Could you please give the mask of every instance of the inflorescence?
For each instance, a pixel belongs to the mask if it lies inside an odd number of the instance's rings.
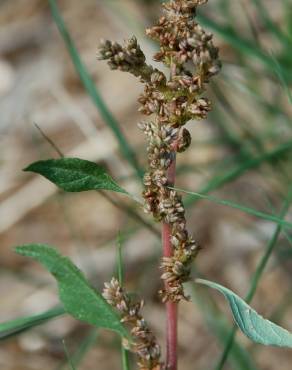
[[[103,41],[100,47],[98,59],[107,60],[110,68],[129,72],[140,78],[145,85],[144,91],[138,100],[141,105],[140,112],[147,116],[152,116],[149,120],[139,123],[139,128],[145,133],[148,143],[147,151],[148,155],[148,170],[144,177],[145,188],[143,195],[145,202],[145,212],[153,214],[156,221],[169,224],[171,228],[171,242],[174,254],[170,257],[164,257],[161,264],[162,271],[162,278],[165,283],[165,289],[160,292],[163,300],[176,302],[187,298],[184,293],[183,284],[190,278],[190,267],[200,248],[196,241],[189,234],[186,227],[185,210],[181,196],[172,187],[168,174],[169,169],[175,158],[176,153],[185,151],[191,143],[191,136],[188,130],[184,127],[188,121],[205,119],[211,108],[210,100],[202,96],[210,79],[220,71],[221,65],[218,56],[218,49],[213,45],[212,34],[206,32],[195,21],[197,6],[205,4],[208,0],[173,0],[163,5],[164,15],[159,19],[158,24],[146,30],[146,34],[160,45],[160,50],[154,56],[154,60],[162,63],[169,68],[170,72],[169,76],[147,64],[146,59],[134,36],[123,46],[115,42]]]
[[[144,304],[144,301],[134,301],[124,290],[119,283],[117,279],[113,278],[110,283],[105,283],[103,294],[104,297],[109,304],[117,308],[121,315],[121,321],[128,325],[131,329],[131,334],[134,342],[130,343],[124,340],[124,346],[128,349],[136,353],[139,359],[138,364],[141,370],[163,370],[163,365],[160,361],[160,356],[161,352],[160,347],[157,343],[155,336],[154,336],[140,312]]]

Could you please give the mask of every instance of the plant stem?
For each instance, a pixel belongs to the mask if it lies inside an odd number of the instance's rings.
[[[166,332],[167,338],[167,343],[166,366],[167,370],[177,370],[177,318],[178,304],[174,302],[168,301],[166,304],[166,308],[167,328]],[[171,226],[166,223],[162,223],[162,232],[163,254],[164,257],[171,257],[173,252],[170,239],[171,237]],[[173,185],[175,181],[176,161],[175,152],[173,152],[174,157],[167,174],[168,180],[168,184]]]

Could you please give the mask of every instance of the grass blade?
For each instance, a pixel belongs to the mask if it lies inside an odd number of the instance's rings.
[[[271,214],[264,213],[260,211],[241,205],[230,201],[226,200],[219,199],[213,196],[206,195],[194,192],[189,191],[182,189],[174,187],[168,187],[171,189],[191,195],[198,197],[200,199],[204,199],[219,204],[219,205],[228,206],[232,208],[237,209],[248,214],[279,224],[279,225],[287,227],[292,228],[292,224],[291,223]]]
[[[274,34],[283,45],[288,51],[291,47],[291,41],[288,36],[285,35],[278,26],[274,23],[269,14],[266,8],[263,4],[261,0],[252,0],[252,2],[255,6],[257,8],[258,14],[266,28],[273,34]]]
[[[121,235],[119,232],[117,240],[117,273],[120,286],[123,286],[124,275],[123,266],[122,247]],[[129,352],[124,348],[122,341],[121,340],[121,345],[122,365],[122,369],[125,370],[130,370]]]
[[[287,96],[290,103],[291,105],[292,103],[292,94],[290,89],[288,85],[284,75],[283,70],[280,64],[272,52],[271,54],[271,58],[274,63],[274,68],[275,72],[278,77]]]
[[[292,142],[282,144],[275,149],[253,158],[246,160],[245,162],[221,175],[215,174],[215,176],[204,185],[197,193],[206,194],[212,191],[221,187],[226,184],[231,182],[243,175],[246,171],[257,168],[262,164],[266,162],[270,162],[277,161],[281,159],[289,153],[292,149]],[[199,200],[199,198],[195,196],[191,196],[186,197],[184,201],[185,205],[189,206]]]
[[[69,365],[70,365],[70,369],[73,370],[77,370],[73,363],[73,362],[69,353],[66,345],[65,340],[63,340],[63,345],[65,354]]]
[[[62,315],[65,314],[65,310],[61,307],[57,307],[40,314],[34,315],[26,317],[19,318],[0,324],[0,340],[4,340],[21,333],[25,331],[35,327]]]
[[[121,151],[125,158],[132,166],[135,170],[138,176],[142,177],[143,173],[137,161],[133,150],[130,146],[120,128],[118,123],[112,114],[108,109],[96,87],[86,67],[83,63],[61,15],[58,8],[55,0],[49,0],[49,2],[53,18],[57,26],[67,48],[77,73],[79,76],[81,81],[101,115],[103,119],[112,131],[118,141]]]
[[[98,329],[95,328],[90,330],[89,334],[82,340],[79,346],[76,350],[70,357],[72,363],[75,367],[79,365],[87,353],[92,347],[95,343],[96,340],[98,336]],[[67,370],[67,364],[64,363],[60,366],[58,366],[57,370]]]
[[[219,35],[229,44],[235,49],[249,58],[254,58],[261,62],[270,72],[274,72],[274,63],[271,59],[268,54],[261,50],[257,45],[250,41],[237,34],[233,29],[228,26],[218,24],[218,23],[202,14],[196,16],[199,22],[199,23],[208,28]],[[291,76],[288,70],[282,70],[286,79],[290,81],[291,80]]]
[[[292,41],[292,4],[290,0],[284,0],[284,15],[285,19],[286,27],[285,27],[287,31],[287,35],[290,41]]]
[[[98,329],[93,329],[86,337],[81,343],[80,347],[78,349],[71,358],[76,367],[81,362],[85,355],[94,344],[96,341],[98,334]]]

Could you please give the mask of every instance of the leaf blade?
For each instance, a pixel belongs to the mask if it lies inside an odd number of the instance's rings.
[[[261,316],[242,299],[229,289],[218,284],[204,279],[196,279],[196,282],[207,286],[219,291],[224,295],[230,306],[235,322],[244,334],[253,341],[260,344],[272,346],[292,348],[292,334],[285,329],[266,319]]]
[[[228,335],[230,332],[230,325],[227,321],[223,313],[221,313],[211,297],[207,294],[199,289],[191,283],[186,283],[185,286],[187,293],[190,297],[191,302],[197,305],[206,324],[209,329],[217,339],[218,344],[225,346],[228,339]],[[232,365],[236,370],[258,370],[250,354],[239,342],[235,341],[230,353],[230,357]]]
[[[65,310],[61,307],[57,307],[40,314],[23,317],[12,320],[6,322],[0,323],[0,340],[5,340],[13,336],[21,333],[34,327],[42,324],[52,319],[60,316],[65,314]]]
[[[37,173],[43,176],[63,190],[67,192],[77,192],[93,190],[108,190],[129,195],[127,191],[122,188],[113,180],[111,176],[107,174],[103,167],[93,162],[77,158],[61,158],[59,159],[51,159],[34,162],[24,169],[24,171]]]
[[[30,257],[39,262],[56,278],[58,285],[60,299],[64,306],[65,311],[72,315],[75,318],[81,321],[86,322],[92,325],[109,329],[114,331],[123,336],[128,337],[128,333],[120,321],[120,318],[114,310],[94,288],[92,288],[81,271],[67,258],[63,256],[55,249],[43,244],[29,244],[15,248],[17,253],[24,256]]]

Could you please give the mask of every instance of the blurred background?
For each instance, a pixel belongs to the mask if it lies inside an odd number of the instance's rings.
[[[14,253],[13,246],[38,241],[52,245],[71,258],[86,274],[98,289],[116,273],[117,234],[121,232],[127,289],[141,293],[146,302],[144,314],[163,345],[164,341],[164,310],[156,294],[160,286],[158,263],[160,255],[159,229],[143,211],[119,195],[90,192],[73,194],[59,192],[56,187],[39,176],[21,172],[30,162],[59,156],[50,139],[64,155],[84,158],[104,165],[116,180],[130,192],[139,195],[142,188],[131,157],[123,154],[132,147],[140,167],[145,169],[145,139],[136,125],[142,118],[138,111],[137,98],[143,86],[131,75],[110,71],[105,63],[96,61],[96,52],[100,38],[122,41],[135,33],[150,63],[157,46],[144,36],[144,29],[158,19],[160,0],[59,0],[52,16],[49,2],[44,0],[0,0],[0,276],[0,322],[44,312],[58,304],[56,285],[52,277],[37,264]],[[251,305],[264,316],[292,331],[292,257],[291,228],[280,229],[275,223],[245,211],[251,208],[268,215],[280,215],[287,198],[291,181],[292,127],[292,97],[290,88],[292,80],[292,0],[213,0],[200,8],[198,21],[214,35],[215,42],[219,46],[224,68],[208,89],[214,107],[207,120],[187,124],[193,136],[192,147],[178,158],[177,186],[195,192],[212,195],[239,205],[239,209],[215,203],[213,199],[200,200],[195,196],[185,195],[189,228],[204,248],[194,267],[194,273],[225,285],[244,298],[249,290],[253,276],[267,247],[274,248]],[[18,335],[12,335],[0,344],[0,368],[5,370],[68,369],[63,340],[78,370],[121,369],[118,338],[107,332],[95,330],[68,317],[61,317]],[[206,289],[189,289],[193,302],[181,304],[179,334],[180,369],[211,370],[218,363],[232,324],[232,319],[224,299]],[[292,350],[256,346],[239,333],[224,369],[260,370],[291,369]],[[66,44],[56,26],[62,15],[65,25],[84,65],[79,65],[79,72],[86,70],[94,83],[87,82],[88,94],[74,66]],[[291,212],[284,219],[292,221]],[[78,65],[78,53],[74,60]]]

